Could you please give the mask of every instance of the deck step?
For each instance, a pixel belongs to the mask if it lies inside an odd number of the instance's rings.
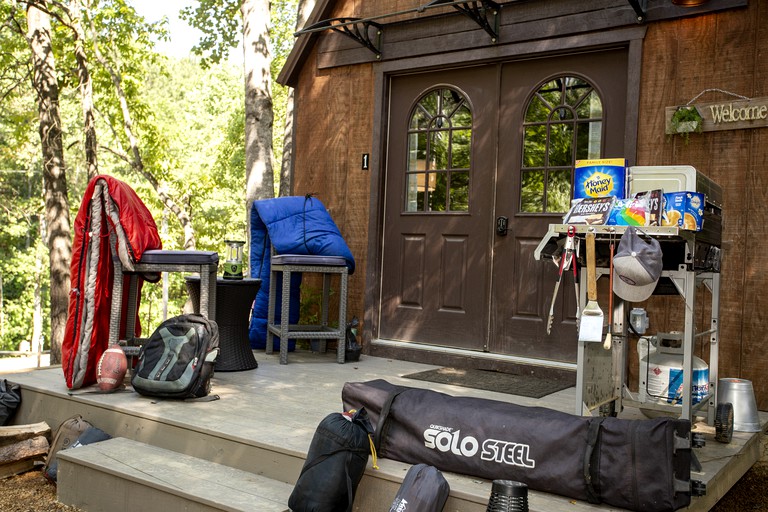
[[[183,510],[189,512],[232,511],[284,512],[289,510],[287,504],[292,488],[288,484],[234,468],[120,437],[60,452],[57,489],[59,501],[86,511],[134,512],[138,510]]]

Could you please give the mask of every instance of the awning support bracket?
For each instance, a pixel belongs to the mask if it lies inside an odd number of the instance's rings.
[[[350,18],[343,17],[324,20],[305,28],[300,32],[310,32],[325,29],[330,29],[346,36],[354,40],[374,53],[377,59],[381,59],[381,40],[382,26],[372,21],[355,18]],[[370,36],[373,31],[373,38]]]
[[[456,9],[471,19],[490,35],[491,39],[494,43],[498,41],[499,23],[499,15],[500,5],[491,0],[485,0],[457,3],[450,0],[434,0],[426,6],[433,7],[442,4],[451,4]]]
[[[645,21],[647,17],[647,0],[628,0],[629,4],[634,10],[637,16],[637,22],[641,23]]]

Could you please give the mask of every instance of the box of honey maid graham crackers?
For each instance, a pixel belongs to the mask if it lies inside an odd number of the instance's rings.
[[[626,197],[626,183],[627,179],[626,166],[626,158],[609,158],[608,159],[576,160],[574,171],[574,184],[573,199],[611,197],[622,199]]]

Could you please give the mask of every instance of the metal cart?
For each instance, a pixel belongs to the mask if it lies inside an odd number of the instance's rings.
[[[627,384],[628,328],[625,322],[625,303],[617,297],[613,312],[613,342],[610,350],[604,349],[602,343],[579,342],[577,357],[576,415],[609,415],[617,413],[626,405],[678,415],[686,420],[697,416],[705,416],[708,424],[714,424],[717,404],[720,270],[720,246],[719,237],[672,227],[641,227],[642,232],[657,239],[661,245],[664,256],[664,269],[655,293],[678,293],[684,300],[685,314],[682,329],[683,374],[682,401],[680,405],[642,401],[636,393],[630,392]],[[694,405],[692,397],[693,357],[697,343],[709,346],[709,394],[705,399]],[[611,241],[618,242],[627,226],[576,225],[576,236],[582,240],[588,231],[594,231],[599,254],[601,243],[604,249]],[[708,330],[696,332],[697,298],[703,285],[709,290],[711,297],[711,316]],[[545,249],[567,235],[569,224],[552,224],[533,255],[538,260],[544,258]],[[582,272],[580,291],[580,307],[586,306],[586,272]],[[597,279],[609,273],[608,265],[597,263]]]

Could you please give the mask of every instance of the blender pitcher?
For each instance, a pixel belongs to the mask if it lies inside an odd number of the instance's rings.
[[[223,266],[224,268],[223,279],[243,279],[243,248],[245,241],[224,240],[227,247],[227,257]]]

